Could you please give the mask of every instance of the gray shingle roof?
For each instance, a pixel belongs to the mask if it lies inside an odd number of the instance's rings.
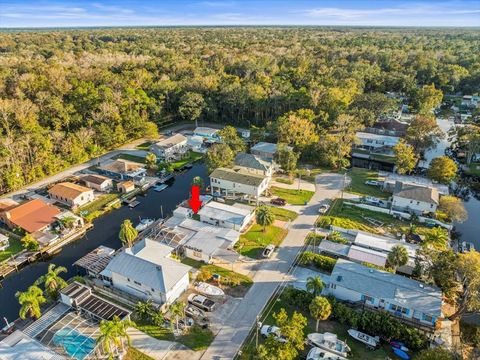
[[[267,171],[272,165],[272,163],[266,159],[262,158],[262,157],[251,154],[243,153],[239,153],[235,158],[235,164],[239,166],[250,168],[263,171]]]
[[[241,184],[258,187],[264,181],[266,177],[264,176],[254,174],[245,172],[239,169],[217,168],[210,174],[210,178],[215,178],[229,181]]]
[[[439,196],[438,189],[434,188],[399,182],[396,182],[393,194],[395,196],[412,200],[420,201],[430,203],[439,203]]]
[[[411,309],[417,310],[436,317],[441,316],[442,296],[440,289],[422,283],[402,276],[383,271],[370,268],[347,260],[339,259],[336,264],[332,272],[330,279],[330,283],[379,299],[383,299],[389,303],[396,304]]]

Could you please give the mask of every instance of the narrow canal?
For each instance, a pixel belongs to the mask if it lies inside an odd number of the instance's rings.
[[[94,221],[94,228],[81,239],[64,247],[60,253],[47,262],[40,262],[32,264],[22,270],[7,277],[3,282],[3,288],[0,288],[0,317],[2,323],[0,328],[4,326],[3,317],[11,321],[18,317],[19,305],[14,293],[27,289],[37,279],[47,271],[48,264],[52,263],[66,267],[69,271],[63,278],[69,278],[76,275],[76,271],[72,265],[75,261],[100,245],[104,245],[116,249],[120,247],[121,243],[118,237],[119,228],[124,219],[130,219],[135,226],[141,218],[161,218],[161,208],[165,217],[169,216],[178,204],[189,197],[190,185],[193,178],[200,175],[207,183],[208,176],[206,168],[202,163],[196,163],[190,170],[178,175],[167,189],[159,193],[150,189],[146,195],[137,197],[141,204],[133,209],[123,206]]]

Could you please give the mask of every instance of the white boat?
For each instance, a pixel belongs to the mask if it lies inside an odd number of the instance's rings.
[[[199,282],[195,284],[195,290],[196,290],[200,293],[209,296],[224,296],[225,294],[223,290],[218,287],[215,286],[204,282]]]
[[[160,185],[154,186],[154,191],[159,192],[160,192],[167,188],[169,186],[165,184]]]
[[[307,336],[308,340],[314,345],[318,347],[338,355],[345,357],[347,357],[348,353],[351,350],[345,342],[338,339],[336,334],[327,332],[323,333],[312,333]]]
[[[349,329],[347,333],[355,339],[365,344],[370,347],[375,348],[378,344],[380,340],[377,336],[374,337],[353,329]]]
[[[309,360],[345,360],[348,359],[337,354],[332,353],[323,349],[321,349],[317,347],[313,347],[309,352],[306,359]]]
[[[140,232],[144,230],[154,222],[154,219],[151,219],[147,218],[145,219],[141,219],[138,225],[136,225],[135,229]]]

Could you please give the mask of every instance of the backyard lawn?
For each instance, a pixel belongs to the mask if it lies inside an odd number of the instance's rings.
[[[23,247],[19,239],[11,237],[9,239],[9,247],[4,251],[0,251],[0,262],[1,262],[7,259],[23,250]]]
[[[271,206],[269,206],[269,207],[275,216],[275,219],[286,222],[295,220],[298,216],[296,212],[279,207]]]
[[[389,197],[389,193],[385,192],[378,186],[367,185],[364,183],[368,180],[374,180],[378,181],[379,179],[377,171],[372,171],[367,169],[357,168],[353,168],[348,172],[348,176],[351,178],[351,182],[349,186],[346,191],[351,193],[380,198],[385,198]]]
[[[172,162],[171,165],[173,168],[174,169],[180,168],[189,163],[199,160],[204,156],[202,155],[204,154],[191,151],[189,151],[189,155],[185,158],[175,162]]]
[[[145,163],[145,157],[138,156],[134,155],[126,154],[119,154],[119,155],[114,157],[114,159],[122,159],[131,161],[139,163]]]
[[[266,227],[266,231],[264,233],[262,225],[254,224],[247,233],[241,235],[240,239],[236,245],[236,249],[240,254],[256,259],[261,257],[261,254],[265,247],[270,244],[277,246],[281,243],[287,234],[288,230],[271,225]]]
[[[294,205],[303,205],[306,203],[308,203],[314,194],[314,192],[306,190],[287,189],[275,187],[271,187],[271,193],[275,196],[285,199],[289,204]]]
[[[145,142],[137,146],[136,145],[136,149],[140,150],[149,151],[150,149],[151,144],[152,146],[152,142],[148,141],[146,142]]]
[[[327,215],[320,217],[317,224],[321,227],[326,228],[330,225],[332,225],[348,229],[355,229],[376,234],[383,234],[382,228],[393,235],[397,235],[407,233],[409,229],[410,222],[400,220],[393,217],[391,215],[360,208],[352,205],[346,204],[341,199],[337,199],[333,203]],[[416,224],[416,232],[420,234],[424,234],[432,230],[420,224]],[[383,223],[383,227],[376,227],[366,219],[368,218]]]
[[[102,210],[106,205],[115,200],[119,198],[122,195],[119,193],[110,193],[99,196],[98,198],[91,202],[79,208],[79,212],[86,212],[91,213],[95,211]]]
[[[129,347],[125,356],[123,359],[124,360],[155,360],[136,349],[132,347]]]

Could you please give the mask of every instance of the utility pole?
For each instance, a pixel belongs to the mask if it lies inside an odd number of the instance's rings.
[[[258,349],[259,332],[259,330],[262,324],[259,320],[260,318],[258,314],[256,317],[256,349]]]

